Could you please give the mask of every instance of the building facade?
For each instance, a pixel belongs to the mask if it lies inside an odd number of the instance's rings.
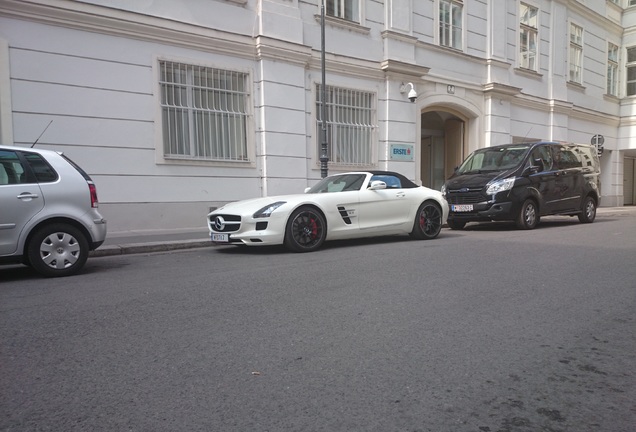
[[[0,0],[0,135],[2,142],[30,146],[41,135],[36,146],[61,150],[89,172],[97,184],[103,214],[108,218],[110,232],[202,228],[209,209],[237,199],[302,191],[321,177],[320,161],[323,97],[330,172],[360,169],[386,169],[401,172],[418,183],[437,189],[469,152],[485,146],[536,139],[602,144],[602,206],[634,205],[636,145],[636,0],[325,0],[325,88],[322,92],[321,0]]]

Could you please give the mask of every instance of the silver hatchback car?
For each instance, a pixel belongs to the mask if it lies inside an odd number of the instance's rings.
[[[48,277],[68,276],[77,273],[86,262],[90,251],[100,246],[105,241],[107,229],[106,221],[98,211],[98,201],[95,185],[87,173],[65,156],[55,151],[20,147],[0,146],[0,263],[12,263],[21,262],[32,267],[41,274]]]

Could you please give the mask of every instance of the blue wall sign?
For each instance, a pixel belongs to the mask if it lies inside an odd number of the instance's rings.
[[[390,144],[390,160],[409,161],[413,161],[414,159],[413,155],[414,151],[414,146],[405,144]]]

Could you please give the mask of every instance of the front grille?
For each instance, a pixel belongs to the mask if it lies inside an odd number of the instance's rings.
[[[451,204],[474,204],[486,201],[488,199],[479,192],[467,192],[463,193],[450,191],[446,195],[447,201]]]
[[[212,229],[216,232],[235,232],[239,230],[241,225],[241,217],[237,215],[217,214],[210,216],[210,222]]]

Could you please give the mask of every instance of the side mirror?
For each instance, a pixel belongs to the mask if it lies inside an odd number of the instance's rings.
[[[311,188],[312,187],[307,187],[304,189],[304,193],[307,193]]]
[[[385,182],[380,180],[375,180],[370,183],[369,190],[373,190],[386,189],[387,186]]]

